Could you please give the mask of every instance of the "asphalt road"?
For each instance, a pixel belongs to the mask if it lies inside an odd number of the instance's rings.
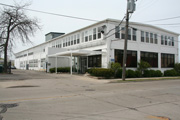
[[[141,82],[119,83],[109,83],[105,80],[99,80],[91,78],[85,76],[64,74],[47,74],[43,72],[31,71],[27,71],[15,70],[12,75],[0,75],[0,120],[180,120],[180,80],[173,80],[155,81]]]

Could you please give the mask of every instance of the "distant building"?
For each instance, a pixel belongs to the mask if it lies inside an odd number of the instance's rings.
[[[46,34],[46,42],[36,46],[17,53],[16,52],[15,66],[20,69],[24,69],[43,70],[55,67],[73,66],[78,72],[83,73],[85,72],[87,68],[98,67],[107,68],[110,62],[119,62],[122,66],[123,59],[123,55],[125,32],[125,25],[124,21],[119,27],[120,20],[107,19],[102,21],[101,21],[70,33],[61,35],[57,37],[48,37],[53,34]],[[137,69],[137,63],[141,60],[147,61],[152,67],[152,69],[159,70],[163,71],[168,69],[172,69],[175,63],[178,62],[178,38],[179,34],[174,32],[151,25],[133,22],[129,22],[128,42],[127,63],[126,65],[128,69]]]

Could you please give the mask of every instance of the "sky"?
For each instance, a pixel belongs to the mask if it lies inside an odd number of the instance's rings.
[[[15,2],[20,4],[27,3],[32,3],[28,8],[29,9],[53,13],[84,18],[96,20],[100,21],[109,18],[122,20],[121,19],[125,16],[126,12],[127,4],[127,0],[110,0],[112,1],[106,0],[1,0],[0,3],[11,5],[14,5]],[[136,11],[132,15],[130,19],[131,22],[137,22],[154,25],[180,34],[180,9],[179,4],[180,6],[180,0],[137,0],[136,5]],[[39,25],[41,26],[41,30],[37,31],[34,37],[30,37],[33,44],[23,44],[18,41],[16,46],[13,48],[13,52],[16,53],[18,52],[39,44],[45,42],[45,34],[52,32],[59,32],[68,33],[73,31],[95,23],[94,21],[89,21],[70,18],[52,15],[35,12],[30,11],[26,11],[27,15],[32,18],[36,17],[39,21]],[[173,17],[179,17],[177,18],[171,19],[151,22],[147,22],[149,21],[169,18]],[[4,6],[0,5],[0,9]]]

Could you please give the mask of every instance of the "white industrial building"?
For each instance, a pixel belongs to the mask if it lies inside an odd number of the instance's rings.
[[[119,62],[122,66],[123,59],[123,55],[125,32],[125,23],[120,24],[121,21],[112,19],[107,19],[72,32],[67,34],[61,33],[53,33],[46,34],[46,42],[15,54],[16,56],[15,62],[15,66],[19,69],[40,70],[44,70],[55,67],[62,67],[73,66],[73,72],[84,73],[87,68],[98,67],[107,68],[110,62]],[[178,62],[178,38],[179,34],[154,26],[140,23],[130,22],[129,26],[127,54],[127,63],[126,65],[128,69],[137,69],[137,62],[143,60],[149,62],[153,69],[164,71],[165,70],[173,68],[174,64]]]

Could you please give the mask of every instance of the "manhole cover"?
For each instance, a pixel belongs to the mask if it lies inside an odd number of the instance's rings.
[[[38,86],[26,85],[23,85],[19,86],[11,86],[6,88],[22,88],[35,87],[40,87]]]

